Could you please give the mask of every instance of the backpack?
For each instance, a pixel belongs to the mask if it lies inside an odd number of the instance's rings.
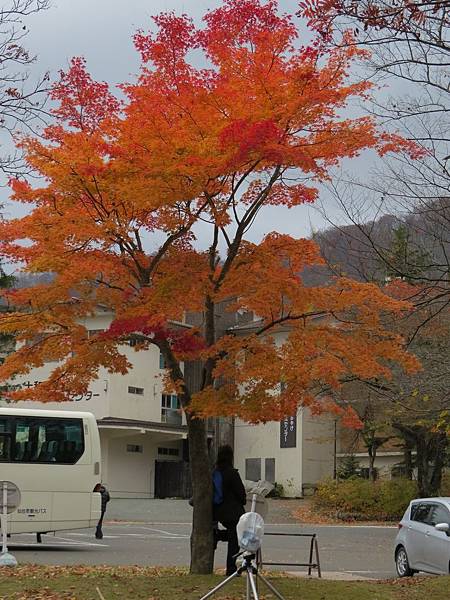
[[[213,483],[213,504],[218,505],[222,504],[223,500],[223,477],[222,472],[215,468],[212,475]]]

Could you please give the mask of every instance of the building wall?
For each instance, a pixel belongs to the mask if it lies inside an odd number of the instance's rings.
[[[162,423],[161,397],[163,390],[163,371],[160,364],[160,352],[156,346],[150,346],[148,350],[136,351],[128,345],[123,345],[120,350],[127,356],[132,367],[126,375],[108,373],[103,367],[99,370],[97,378],[90,383],[88,393],[66,402],[19,402],[16,407],[88,411],[93,413],[98,420],[108,417],[120,418],[155,423]],[[155,476],[155,460],[182,460],[182,442],[183,434],[178,431],[170,432],[138,430],[132,428],[124,429],[108,429],[100,428],[100,435],[102,458],[102,480],[114,497],[130,497],[149,498],[154,496]],[[11,383],[15,385],[32,386],[36,382],[46,380],[58,363],[54,362],[35,369],[29,374],[15,378]],[[100,314],[82,322],[88,330],[104,330],[110,325],[111,314]],[[179,448],[178,456],[158,455],[158,448]],[[142,452],[129,452],[127,446],[142,446]],[[129,388],[143,388],[143,394],[130,393]]]
[[[392,479],[392,471],[394,467],[403,461],[403,453],[398,451],[386,452],[382,451],[377,453],[374,463],[374,467],[376,468],[378,478],[385,479]],[[359,467],[363,469],[368,469],[369,465],[369,458],[367,453],[362,453],[358,452],[353,454],[359,464]],[[338,463],[343,460],[344,456],[339,454],[338,459]]]
[[[151,442],[148,435],[133,435],[125,434],[121,437],[108,437],[108,462],[109,466],[105,483],[113,497],[132,497],[143,498],[153,496],[154,467],[155,453],[155,444]],[[143,453],[127,451],[127,445],[138,446],[143,448]],[[104,437],[106,432],[102,432]]]
[[[110,416],[116,417],[157,422],[161,421],[161,396],[163,389],[162,377],[163,372],[159,367],[159,350],[156,346],[152,346],[147,350],[136,352],[130,346],[120,348],[134,366],[127,375],[115,374],[109,374],[108,384]],[[128,387],[143,388],[143,395],[129,393]]]
[[[92,381],[89,387],[89,392],[82,396],[74,397],[74,399],[66,402],[47,402],[43,403],[39,402],[22,401],[17,403],[16,407],[64,410],[74,410],[87,411],[91,412],[99,419],[110,416],[110,412],[109,375],[104,369],[100,369],[98,378]],[[36,382],[45,381],[58,363],[48,363],[42,367],[36,368],[29,374],[18,376],[11,383],[15,385],[20,385],[25,386],[32,385]]]
[[[302,484],[303,492],[306,496],[313,491],[316,483],[326,477],[333,476],[335,459],[335,419],[326,415],[313,415],[307,410],[303,410],[303,419],[302,453],[303,469],[303,479]]]
[[[243,478],[247,479],[246,466],[246,459],[261,459],[261,478],[269,480],[265,471],[265,460],[271,458],[275,460],[275,481],[283,486],[283,492],[286,497],[300,497],[312,492],[317,482],[327,476],[333,475],[335,457],[334,450],[334,420],[326,416],[320,416],[312,415],[307,409],[299,409],[297,416],[297,425],[296,446],[292,448],[281,448],[280,428],[283,426],[278,422],[272,422],[262,425],[253,425],[237,420],[235,430],[235,462]]]
[[[307,409],[298,409],[296,421],[296,434],[295,447],[281,447],[287,444],[282,443],[280,429],[283,425],[279,422],[271,422],[264,425],[250,425],[241,421],[236,421],[235,436],[235,461],[245,479],[246,475],[246,459],[261,459],[261,478],[270,480],[265,473],[264,465],[266,459],[271,458],[275,460],[275,481],[283,486],[283,492],[286,497],[300,497],[311,491],[320,479],[333,475],[335,459],[335,430],[334,419],[327,416],[312,415]],[[289,331],[281,330],[274,335],[275,342],[280,345],[286,341]]]
[[[161,422],[161,396],[163,389],[163,382],[162,377],[164,372],[160,367],[160,356],[159,349],[155,346],[151,346],[146,350],[136,351],[128,345],[121,345],[120,350],[129,360],[133,367],[126,375],[108,373],[105,369],[100,368],[96,379],[91,382],[88,393],[74,398],[70,401],[60,403],[50,402],[44,404],[33,402],[21,402],[17,406],[67,410],[87,410],[91,412],[99,419],[106,417],[124,418],[157,422]],[[30,374],[17,377],[12,383],[16,385],[33,385],[38,381],[44,381],[59,363],[53,362],[32,370]],[[111,320],[111,315],[101,314],[83,322],[88,330],[107,329]],[[145,389],[143,395],[129,393],[129,387]]]
[[[237,419],[235,426],[235,465],[239,470],[242,478],[247,479],[249,474],[246,470],[246,460],[251,459],[261,460],[261,479],[268,479],[266,471],[266,459],[275,459],[275,465],[274,481],[283,486],[285,497],[297,497],[302,495],[302,449],[301,445],[302,433],[302,418],[300,413],[297,418],[297,442],[295,448],[280,448],[280,422],[274,422],[258,425],[252,425]]]

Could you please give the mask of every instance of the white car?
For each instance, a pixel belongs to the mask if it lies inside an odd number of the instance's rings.
[[[416,499],[411,502],[399,524],[399,530],[395,543],[395,561],[397,573],[401,577],[410,576],[419,571],[437,574],[450,574],[450,497],[432,498]]]

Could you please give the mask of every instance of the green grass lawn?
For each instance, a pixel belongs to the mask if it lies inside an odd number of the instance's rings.
[[[191,576],[181,569],[129,567],[55,567],[21,566],[14,569],[0,567],[0,600],[116,600],[197,600],[221,580],[224,576]],[[394,580],[386,582],[342,582],[288,577],[278,574],[268,577],[287,600],[447,600],[450,596],[450,577],[416,577],[405,580]],[[215,595],[216,600],[240,600],[245,598],[245,578],[240,578]],[[271,600],[274,596],[260,589],[260,600]]]

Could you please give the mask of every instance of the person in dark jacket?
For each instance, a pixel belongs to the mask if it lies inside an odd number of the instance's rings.
[[[213,509],[213,515],[215,520],[220,522],[227,530],[227,538],[228,542],[226,571],[227,577],[236,571],[236,559],[232,557],[239,552],[239,546],[237,536],[236,527],[241,515],[245,512],[244,507],[246,503],[246,492],[240,476],[237,469],[233,467],[234,456],[232,448],[228,445],[219,447],[218,453],[216,467],[222,474],[222,484],[223,500],[220,505],[215,505]]]
[[[103,520],[106,509],[107,504],[110,500],[110,495],[108,491],[104,485],[98,483],[95,487],[93,491],[101,493],[101,515],[96,528],[95,536],[98,540],[103,538],[102,527]]]

